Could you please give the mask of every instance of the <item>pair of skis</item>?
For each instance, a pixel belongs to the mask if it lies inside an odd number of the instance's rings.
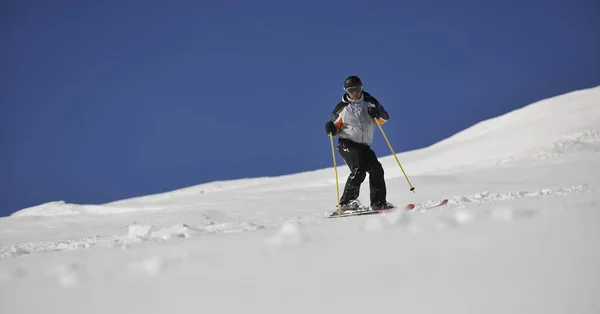
[[[332,218],[339,218],[353,216],[367,215],[374,214],[389,213],[401,210],[409,211],[414,209],[416,207],[415,204],[410,203],[405,206],[400,208],[396,208],[381,210],[374,210],[367,208],[362,208],[357,210],[351,211],[347,211],[339,215],[338,215],[337,211],[334,212],[327,217]],[[445,205],[448,203],[448,199],[444,199],[439,203],[432,206],[425,207],[426,210],[431,209]]]

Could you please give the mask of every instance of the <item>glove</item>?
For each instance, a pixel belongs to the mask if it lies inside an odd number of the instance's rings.
[[[328,121],[325,125],[325,129],[327,134],[331,133],[332,135],[336,135],[337,133],[337,129],[335,125],[332,121]]]
[[[381,118],[381,112],[379,108],[377,107],[369,107],[367,110],[369,115],[372,118]]]

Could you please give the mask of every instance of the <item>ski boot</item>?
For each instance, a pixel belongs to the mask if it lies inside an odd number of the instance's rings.
[[[394,205],[388,202],[384,201],[380,202],[379,202],[371,204],[371,209],[374,210],[378,211],[379,210],[383,210],[394,209],[395,207]]]
[[[364,209],[361,204],[360,201],[356,200],[352,200],[346,204],[344,204],[340,205],[340,212],[343,213],[347,212],[360,210],[364,210]]]

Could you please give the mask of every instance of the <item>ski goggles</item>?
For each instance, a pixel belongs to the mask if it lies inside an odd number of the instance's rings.
[[[344,90],[348,93],[359,93],[363,91],[363,87],[361,86],[352,86],[354,87],[349,87]]]

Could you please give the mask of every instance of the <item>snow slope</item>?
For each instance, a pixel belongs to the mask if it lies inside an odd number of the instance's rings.
[[[543,160],[551,160],[573,155],[586,155],[590,152],[594,157],[600,150],[600,109],[599,88],[593,88],[574,92],[541,101],[492,119],[481,122],[438,143],[420,151],[410,152],[403,158],[407,160],[413,173],[418,173],[465,170],[470,170],[501,166],[507,166],[518,163],[522,165],[527,161],[534,165]]]
[[[387,176],[389,201],[401,205],[410,202],[418,204],[414,211],[338,219],[325,219],[325,213],[335,208],[335,180],[332,168],[279,177],[256,178],[208,183],[174,191],[98,205],[79,205],[58,201],[27,208],[0,219],[0,313],[160,313],[176,311],[223,313],[382,313],[600,313],[600,204],[600,86],[551,98],[480,123],[430,147],[397,155],[417,190],[412,194],[393,156],[381,157]],[[448,197],[450,204],[433,210],[426,207]],[[368,182],[362,187],[361,201],[368,203]],[[348,173],[343,164],[339,169],[342,187]],[[401,135],[387,134],[392,141],[401,139]]]

